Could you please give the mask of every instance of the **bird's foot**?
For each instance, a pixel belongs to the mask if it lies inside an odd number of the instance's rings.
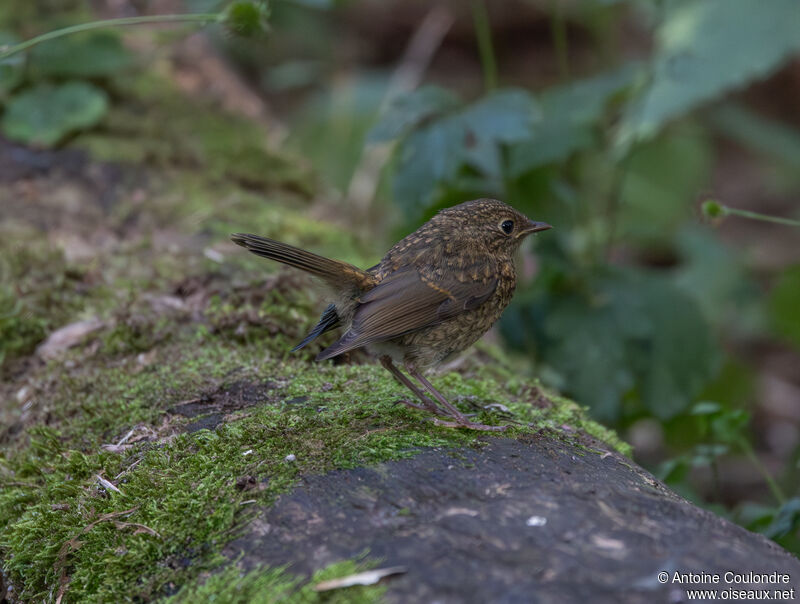
[[[427,404],[417,404],[407,400],[402,399],[397,401],[396,400],[396,404],[402,404],[408,407],[442,416],[446,417],[450,417],[449,415],[439,408],[436,404],[431,401]]]
[[[504,431],[508,429],[507,425],[497,426],[481,424],[465,421],[461,421],[451,422],[435,419],[434,423],[439,426],[453,428],[462,428],[481,431]]]

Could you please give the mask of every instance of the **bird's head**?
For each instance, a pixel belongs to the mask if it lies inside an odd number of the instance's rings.
[[[485,245],[488,249],[498,252],[514,253],[524,239],[530,234],[552,228],[549,224],[531,220],[510,206],[498,200],[485,198],[466,202],[443,210],[431,220],[440,226],[458,231],[466,240]]]

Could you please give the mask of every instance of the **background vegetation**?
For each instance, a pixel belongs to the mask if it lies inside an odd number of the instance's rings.
[[[227,10],[225,23],[208,28],[208,35],[253,95],[285,125],[273,136],[307,161],[327,200],[352,220],[357,239],[376,256],[443,206],[481,196],[497,197],[556,228],[524,254],[524,281],[498,330],[518,368],[589,407],[596,418],[619,430],[634,446],[636,458],[679,491],[800,554],[800,485],[800,231],[794,226],[703,214],[700,203],[712,197],[728,207],[800,219],[800,71],[797,0],[528,0],[453,2],[277,0],[264,9],[248,2],[38,2],[0,5],[0,43],[13,43],[61,26],[103,17]],[[98,147],[126,92],[126,74],[154,69],[155,51],[136,52],[136,32],[103,29],[45,43],[0,62],[0,130],[5,138],[36,147]],[[10,359],[26,353],[58,325],[19,320],[18,291],[0,287],[0,356]],[[259,179],[257,142],[241,135],[238,159],[220,168],[220,177],[253,183]],[[120,144],[110,152],[126,162],[186,161],[163,149],[152,148],[143,156]],[[196,24],[163,30],[161,45],[185,38]],[[187,147],[187,156],[214,156],[213,139]],[[174,128],[179,118],[153,128]],[[241,215],[242,227],[257,219]],[[247,113],[246,103],[230,110]]]

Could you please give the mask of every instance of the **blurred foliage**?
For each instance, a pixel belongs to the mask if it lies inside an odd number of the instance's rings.
[[[778,280],[771,295],[770,304],[772,323],[775,332],[778,337],[785,338],[792,342],[800,350],[800,300],[800,264],[786,269]]]
[[[38,146],[49,147],[55,145],[68,134],[94,125],[102,119],[108,110],[108,98],[104,91],[88,83],[79,81],[72,81],[59,85],[39,84],[13,97],[7,104],[2,123],[2,131],[8,138]]]
[[[504,145],[529,139],[533,133],[534,123],[540,119],[538,106],[531,94],[522,90],[506,90],[490,94],[476,102],[464,105],[452,94],[438,88],[428,87],[415,92],[399,100],[371,132],[369,140],[376,142],[399,136],[400,140],[395,156],[393,186],[393,197],[411,217],[417,217],[435,202],[442,188],[468,188],[481,187],[493,189],[502,187],[504,166],[501,154]]]
[[[0,131],[9,139],[42,147],[52,147],[73,133],[95,126],[103,120],[109,108],[108,96],[103,85],[104,81],[128,69],[133,63],[133,57],[122,45],[118,34],[108,31],[98,31],[51,40],[34,47],[26,54],[16,55],[0,61],[0,106],[3,110]],[[0,40],[18,42],[17,36],[0,31]]]
[[[631,268],[600,267],[584,274],[575,273],[565,261],[562,267],[543,265],[542,274],[524,295],[524,300],[512,307],[502,325],[504,335],[514,344],[522,349],[529,340],[542,360],[542,372],[562,390],[572,393],[578,400],[591,403],[594,414],[607,421],[620,421],[624,399],[633,399],[655,417],[666,419],[682,412],[714,374],[718,366],[719,354],[709,326],[696,302],[668,279]]]
[[[779,0],[755,4],[749,0],[669,0],[661,3],[663,12],[655,32],[656,46],[648,71],[646,87],[628,107],[617,137],[624,143],[657,133],[668,121],[681,116],[703,103],[734,87],[738,87],[771,71],[792,52],[800,49],[800,39],[797,35],[797,24],[800,19],[800,4],[793,0]]]
[[[133,62],[132,54],[125,48],[116,32],[105,30],[55,39],[31,48],[28,59],[28,69],[32,72],[30,76],[40,79],[51,77],[56,78],[97,78],[107,77],[130,67]]]
[[[724,318],[741,311],[757,324],[754,289],[741,262],[708,231],[688,231],[684,226],[692,216],[693,201],[711,174],[713,153],[707,126],[685,116],[691,109],[776,68],[798,44],[793,27],[800,5],[790,1],[775,2],[764,11],[750,2],[664,2],[654,25],[655,48],[647,63],[611,64],[605,72],[533,93],[521,90],[501,90],[464,105],[448,90],[426,87],[399,98],[380,116],[369,141],[396,140],[388,175],[392,184],[392,198],[415,223],[454,199],[484,195],[501,198],[556,226],[538,245],[541,267],[537,280],[518,295],[502,322],[503,333],[517,349],[531,351],[547,381],[590,406],[599,417],[616,422],[644,413],[664,420],[686,411],[715,376],[723,354],[716,334]],[[619,244],[644,261],[655,253],[653,267],[625,268],[610,262],[610,254]],[[790,138],[772,145],[791,152]],[[669,266],[659,269],[661,255]]]
[[[334,84],[331,88],[317,95],[297,115],[296,126],[292,129],[287,144],[300,150],[312,163],[318,172],[331,184],[339,190],[345,190],[355,171],[371,121],[376,116],[386,83],[385,78],[366,77],[357,81],[338,86]]]
[[[41,25],[50,24],[61,27],[31,38],[33,46],[23,53],[24,47],[13,48],[22,41],[10,28],[21,28],[26,22],[20,19],[31,7],[16,10],[24,3],[13,0],[0,15],[0,54],[8,51],[14,54],[0,58],[0,108],[2,112],[0,132],[9,139],[40,147],[53,147],[70,135],[97,125],[103,120],[109,109],[108,97],[104,89],[114,77],[121,75],[133,65],[133,54],[125,48],[118,33],[108,28],[139,23],[175,22],[186,21],[201,24],[214,20],[234,36],[251,37],[268,30],[269,11],[266,2],[251,0],[209,3],[220,11],[208,14],[147,15],[99,21],[80,22],[67,28],[60,22],[66,12],[75,20],[85,4],[77,1],[60,5]],[[34,11],[41,4],[50,4],[47,0],[32,3]]]

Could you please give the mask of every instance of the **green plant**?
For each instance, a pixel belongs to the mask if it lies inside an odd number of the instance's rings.
[[[218,23],[235,35],[250,36],[266,30],[269,11],[265,2],[237,0],[215,13],[195,13],[131,17],[87,22],[53,30],[21,42],[14,34],[0,30],[0,108],[3,112],[0,122],[0,132],[9,139],[40,147],[53,147],[76,132],[93,127],[100,123],[108,112],[109,100],[104,83],[133,66],[133,57],[123,45],[120,37],[108,28],[157,23]]]

